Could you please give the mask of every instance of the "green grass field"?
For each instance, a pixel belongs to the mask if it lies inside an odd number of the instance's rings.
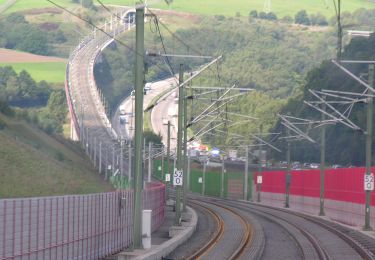
[[[6,117],[0,113],[0,124],[6,127],[0,130],[0,198],[40,196],[71,194],[81,194],[101,192],[113,190],[112,186],[103,180],[103,176],[99,176],[97,172],[92,167],[90,162],[80,148],[76,145],[65,140],[58,140],[25,123]]]
[[[171,9],[173,10],[212,15],[221,14],[229,16],[234,16],[238,12],[243,16],[247,16],[250,11],[256,9],[254,10],[262,11],[264,6],[265,0],[233,0],[229,1],[225,0],[203,0],[174,0]],[[315,13],[319,12],[329,17],[333,16],[335,12],[332,0],[270,0],[271,4],[271,11],[282,17],[282,16],[289,15],[294,16],[294,14],[300,10],[304,9],[308,11],[308,13]],[[342,0],[342,10],[347,11],[353,11],[359,8],[375,8],[375,3],[367,0]],[[106,0],[102,2],[107,4],[134,5],[134,0]],[[169,7],[162,0],[161,3],[151,6],[166,9]]]
[[[222,14],[228,16],[234,16],[238,12],[243,16],[247,16],[250,11],[256,9],[254,10],[262,11],[264,6],[265,0],[233,0],[229,1],[225,0],[174,0],[172,5],[169,8],[164,1],[160,1],[160,3],[152,5],[152,7],[166,9],[170,8],[172,10],[212,15]],[[294,14],[300,10],[304,9],[308,11],[308,13],[315,13],[319,12],[329,17],[334,16],[334,9],[332,0],[271,0],[271,11],[281,17],[287,15],[294,16]],[[52,4],[44,0],[18,0],[12,7],[7,10],[7,13],[35,8],[54,7]],[[368,0],[342,0],[342,9],[345,11],[353,11],[359,8],[375,8],[375,3]],[[137,1],[131,0],[103,0],[104,4],[127,5],[132,6]],[[74,4],[69,0],[58,0],[57,3],[65,7],[73,6]],[[93,0],[94,4],[100,4],[95,0]],[[5,1],[6,0],[0,0],[0,4]]]
[[[62,62],[42,62],[38,63],[0,63],[0,66],[12,66],[18,74],[21,70],[26,70],[31,76],[35,81],[39,81],[44,80],[51,83],[63,83],[65,79],[65,75],[66,63]]]
[[[6,13],[8,13],[20,11],[30,9],[41,8],[50,7],[54,7],[54,5],[45,0],[17,0],[15,4],[6,11]],[[71,1],[69,0],[57,0],[56,3],[65,7],[67,7],[73,5]],[[4,1],[2,0],[0,0],[0,1]]]

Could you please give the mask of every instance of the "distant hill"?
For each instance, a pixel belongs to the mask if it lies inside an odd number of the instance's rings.
[[[72,194],[94,193],[108,191],[112,190],[112,186],[104,181],[92,167],[89,160],[77,145],[61,138],[62,139],[56,139],[22,121],[0,114],[0,198],[21,197]]]

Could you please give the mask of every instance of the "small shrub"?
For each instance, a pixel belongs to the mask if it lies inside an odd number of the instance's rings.
[[[3,130],[6,126],[6,124],[4,122],[0,120],[0,130]]]
[[[216,15],[214,16],[216,20],[220,21],[224,21],[225,20],[225,16],[223,15]]]
[[[55,159],[57,159],[59,161],[64,161],[65,160],[65,156],[64,155],[61,151],[57,151],[55,154]]]
[[[282,22],[287,23],[293,23],[293,18],[290,16],[284,16],[281,20]]]
[[[308,15],[306,11],[307,10],[302,10],[298,12],[295,16],[295,23],[300,24],[306,25],[310,25],[310,20]]]
[[[251,12],[250,10],[249,17],[255,18],[258,18],[258,12],[256,10],[252,10]]]

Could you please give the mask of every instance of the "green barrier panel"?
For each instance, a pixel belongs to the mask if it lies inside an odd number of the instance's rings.
[[[163,173],[161,168],[162,166],[161,167],[162,163],[161,160],[154,160],[153,163],[153,170],[154,168],[153,175],[154,177],[159,180],[163,180],[163,178],[162,173]],[[165,174],[165,171],[164,172]]]
[[[163,172],[161,168],[162,166],[162,161],[160,160],[153,160],[153,176],[157,179],[163,181],[165,180],[165,177],[161,175],[163,174],[161,173],[167,174],[167,162],[168,161],[164,160],[164,166],[163,164],[164,170]],[[173,163],[171,160],[170,165],[172,171],[172,169]],[[169,173],[172,174],[172,172]]]
[[[205,194],[209,196],[213,196],[220,197],[220,190],[221,176],[221,172],[213,172],[209,171],[211,172],[206,172],[205,189]]]
[[[203,172],[199,170],[193,169],[191,169],[190,176],[190,191],[193,192],[198,193],[202,193],[202,183],[199,183],[199,178],[202,178],[203,174]]]
[[[224,198],[232,197],[236,198],[243,199],[243,187],[244,171],[240,171],[232,172],[227,170],[224,174]],[[216,171],[206,171],[206,182],[205,192],[207,196],[211,196],[220,197],[221,173],[221,168]],[[199,178],[203,178],[203,168],[199,169],[191,169],[190,176],[190,191],[192,192],[202,194],[202,183],[199,183]],[[154,168],[153,176],[160,180],[164,179],[162,175],[161,166],[162,165],[161,160],[154,160],[153,164]],[[252,197],[251,196],[252,190],[254,188],[252,180],[253,178],[253,172],[249,170],[248,187],[248,198]],[[167,164],[165,159],[164,162],[164,173],[168,172],[167,171]],[[172,161],[169,165],[173,165]]]

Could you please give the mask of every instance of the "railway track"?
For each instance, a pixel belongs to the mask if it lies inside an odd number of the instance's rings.
[[[254,237],[254,231],[247,217],[241,214],[229,207],[215,203],[207,203],[203,201],[194,200],[189,203],[194,207],[199,207],[206,211],[212,218],[215,222],[217,228],[211,239],[192,255],[191,255],[185,259],[240,259],[244,253],[251,245]],[[224,252],[223,248],[231,249]],[[236,233],[236,237],[232,235]]]
[[[302,259],[375,259],[374,251],[375,247],[375,240],[357,231],[347,228],[343,226],[323,219],[284,209],[274,208],[267,206],[234,201],[211,199],[214,203],[220,203],[245,212],[250,212],[260,218],[264,218],[282,227],[289,233],[291,237],[296,243],[300,249]]]
[[[208,207],[200,204],[192,202],[191,205],[195,207],[199,207],[204,210],[207,214],[211,216],[211,219],[215,221],[216,226],[216,230],[212,237],[203,247],[198,250],[192,255],[186,258],[189,259],[198,259],[211,249],[214,245],[220,238],[222,235],[224,231],[224,224],[223,220],[216,212],[212,210]]]

